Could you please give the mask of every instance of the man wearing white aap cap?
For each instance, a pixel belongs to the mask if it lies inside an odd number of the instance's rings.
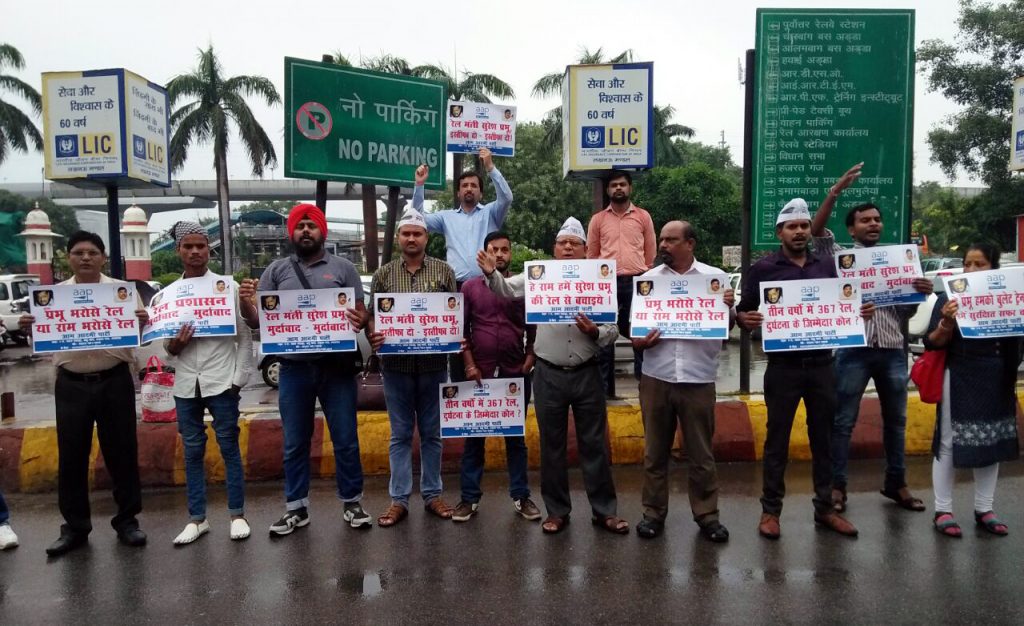
[[[571,508],[566,451],[568,411],[571,406],[575,424],[581,469],[592,510],[592,522],[611,533],[628,534],[628,522],[617,517],[617,500],[606,447],[607,407],[597,357],[601,348],[613,344],[618,336],[616,324],[596,324],[580,313],[573,324],[538,324],[535,346],[537,363],[534,381],[535,406],[541,441],[541,471],[542,493],[547,512],[542,528],[545,533],[558,533],[568,524]],[[495,258],[482,250],[477,253],[478,264],[492,290],[499,295],[512,298],[525,296],[526,274],[506,278],[496,270]],[[570,217],[563,224],[557,235],[553,253],[557,260],[586,259],[586,234],[579,220]]]

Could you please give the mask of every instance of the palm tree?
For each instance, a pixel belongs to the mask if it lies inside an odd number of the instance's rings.
[[[695,133],[693,128],[680,124],[671,123],[671,119],[675,113],[675,108],[671,105],[660,106],[654,105],[654,138],[655,162],[665,166],[680,165],[683,160],[683,153],[674,139],[678,137],[686,139],[692,138]]]
[[[184,98],[190,100],[172,113],[170,119],[174,132],[170,145],[170,164],[173,171],[181,170],[187,158],[188,151],[193,143],[203,144],[213,141],[214,165],[217,182],[223,268],[224,273],[232,273],[232,258],[230,242],[230,217],[227,158],[232,121],[251,163],[253,176],[262,177],[266,167],[276,167],[277,159],[272,141],[255,117],[245,100],[247,96],[261,97],[269,105],[279,104],[281,99],[272,82],[265,77],[252,75],[226,77],[211,44],[206,50],[199,49],[197,66],[189,73],[176,76],[166,85],[171,107]]]
[[[412,73],[417,76],[438,80],[446,84],[450,100],[490,103],[491,97],[500,98],[514,98],[514,91],[510,85],[498,77],[491,74],[481,74],[469,72],[464,70],[460,80],[457,72],[451,72],[448,67],[437,64],[420,65],[412,69]],[[463,171],[464,154],[458,153],[453,155],[453,180]]]
[[[546,131],[543,144],[549,149],[555,149],[561,145],[562,121],[562,114],[561,105],[549,110],[543,121]],[[561,95],[564,70],[543,75],[534,85],[531,95],[542,98]],[[605,59],[603,48],[591,51],[584,46],[579,57],[574,64],[628,63],[633,61],[633,53],[631,49],[627,49],[612,58]]]
[[[28,153],[30,142],[35,150],[43,151],[43,139],[39,131],[30,118],[14,105],[0,99],[0,165],[4,162],[9,153],[9,148]],[[24,69],[26,63],[20,52],[14,47],[8,44],[0,44],[0,88],[9,90],[29,102],[37,116],[42,112],[41,96],[33,87],[13,76],[2,73],[8,67],[18,71]]]

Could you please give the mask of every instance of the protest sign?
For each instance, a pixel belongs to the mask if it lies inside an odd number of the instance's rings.
[[[728,276],[723,273],[716,274],[654,275],[634,276],[630,326],[630,337],[643,338],[652,330],[659,330],[663,339],[728,339],[729,327],[729,307],[725,305],[724,295],[729,286]]]
[[[485,146],[496,156],[514,157],[515,147],[516,107],[507,105],[469,102],[448,102],[446,151],[453,153],[475,153]]]
[[[958,302],[957,322],[961,335],[965,338],[988,338],[1024,335],[1024,268],[1014,267],[1002,269],[967,273],[943,278],[949,298]]]
[[[525,432],[524,378],[484,379],[479,387],[475,381],[456,383],[442,383],[439,387],[442,438],[503,436],[523,436]]]
[[[32,328],[33,354],[69,351],[133,347],[139,346],[138,322],[136,315],[136,297],[133,285],[126,283],[85,283],[81,284],[34,286],[30,288],[30,310],[35,319]]]
[[[591,260],[579,259],[565,260],[532,261],[525,264],[526,280],[525,288],[526,304],[526,323],[531,324],[562,324],[575,323],[576,315],[583,313],[594,323],[615,323],[617,318],[616,279],[616,261],[608,259]]]
[[[333,289],[266,291],[258,292],[257,303],[261,332],[261,349],[264,354],[292,354],[355,351],[356,347],[356,333],[346,316],[346,309],[355,305],[354,288]]]
[[[459,352],[463,336],[463,296],[459,293],[374,293],[374,307],[377,331],[385,335],[385,343],[377,352],[382,355],[395,354],[418,354]]]
[[[854,282],[837,279],[809,279],[786,281],[767,281],[761,283],[761,304],[759,310],[764,316],[762,327],[763,348],[764,352],[815,349],[829,349],[841,347],[861,347],[866,345],[864,319],[859,315],[862,303],[860,291]]]
[[[909,304],[917,304],[925,301],[926,295],[917,291],[913,285],[913,279],[923,276],[917,246],[913,245],[895,245],[848,249],[835,253],[835,263],[839,278],[845,281],[859,280],[862,300],[873,303],[878,307]]]
[[[231,276],[212,275],[180,279],[154,295],[147,310],[149,314],[149,322],[143,329],[142,342],[146,343],[155,339],[175,337],[184,323],[191,323],[194,328],[194,337],[229,336],[236,334],[236,299],[234,283]]]

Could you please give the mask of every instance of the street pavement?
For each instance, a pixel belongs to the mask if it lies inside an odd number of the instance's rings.
[[[281,540],[268,538],[267,528],[284,510],[279,483],[248,484],[247,516],[255,532],[246,542],[230,542],[223,486],[210,486],[211,533],[190,546],[175,548],[170,542],[187,521],[183,489],[146,491],[141,522],[151,541],[145,549],[120,546],[107,522],[113,510],[108,492],[94,493],[94,530],[88,547],[51,561],[43,550],[59,534],[55,494],[11,495],[12,522],[22,546],[0,554],[0,624],[109,623],[202,624],[268,623],[497,624],[551,623],[852,624],[929,623],[1020,624],[1024,600],[1020,565],[1024,558],[1024,470],[1019,462],[1003,465],[995,507],[1012,529],[1009,538],[988,536],[973,527],[971,474],[964,472],[954,496],[964,530],[964,539],[952,540],[931,530],[930,460],[911,459],[909,486],[930,505],[927,513],[905,512],[876,493],[883,475],[880,460],[853,463],[849,517],[862,531],[852,540],[813,527],[808,463],[792,463],[780,541],[767,541],[758,536],[760,465],[751,463],[721,466],[721,518],[733,534],[728,545],[714,545],[699,537],[688,513],[683,470],[674,465],[670,515],[665,536],[652,540],[613,535],[592,526],[578,471],[573,470],[573,523],[559,536],[544,536],[538,525],[513,515],[503,473],[486,474],[481,512],[467,524],[456,524],[428,516],[415,498],[409,518],[395,528],[357,531],[344,527],[330,481],[314,481],[310,525]],[[614,469],[620,511],[634,526],[640,514],[641,470],[635,466]],[[375,518],[388,503],[385,478],[369,478],[364,502]],[[449,503],[456,501],[458,476],[445,476]],[[537,474],[530,476],[540,504]]]

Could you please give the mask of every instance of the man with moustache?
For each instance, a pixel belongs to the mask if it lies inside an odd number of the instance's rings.
[[[476,264],[476,252],[483,248],[486,236],[491,232],[501,229],[513,199],[512,191],[501,173],[494,164],[491,150],[481,147],[479,157],[496,191],[496,199],[491,203],[483,204],[483,182],[481,177],[473,170],[458,173],[454,186],[458,205],[452,209],[423,213],[424,197],[424,185],[429,175],[429,167],[423,163],[415,170],[415,186],[412,201],[412,208],[421,213],[429,233],[439,233],[444,236],[447,251],[446,260],[454,272],[457,291],[468,280],[480,274]],[[461,354],[453,354],[448,358],[452,382],[463,381],[464,364]]]
[[[356,384],[354,376],[362,365],[358,352],[281,355],[279,402],[283,433],[286,513],[268,529],[273,536],[284,536],[309,524],[309,496],[311,443],[314,430],[315,401],[319,400],[332,443],[336,477],[336,496],[342,503],[342,518],[352,528],[369,528],[372,524],[371,516],[361,506],[363,483],[356,415]],[[356,332],[362,331],[370,317],[363,302],[363,288],[357,269],[351,261],[327,252],[324,247],[328,231],[326,217],[319,207],[309,204],[298,204],[289,213],[286,226],[295,252],[289,257],[273,261],[258,282],[258,290],[264,291],[352,288],[355,293],[354,306],[346,309],[345,316]],[[256,287],[256,281],[243,281],[243,287]]]
[[[689,469],[688,492],[692,514],[704,538],[717,543],[728,542],[729,532],[719,521],[717,471],[712,446],[715,422],[716,389],[715,384],[721,340],[663,339],[656,328],[642,338],[632,338],[633,347],[644,352],[639,390],[639,398],[643,417],[645,438],[643,502],[643,519],[637,526],[637,534],[644,538],[654,538],[661,534],[668,511],[669,489],[668,475],[671,452],[677,425],[682,429]],[[696,235],[691,225],[683,221],[670,221],[661,230],[658,257],[663,263],[642,276],[698,276],[702,274],[722,274],[722,270],[699,262],[695,258]],[[730,327],[734,321],[734,291],[726,289],[723,302],[730,308]]]
[[[566,452],[568,410],[572,409],[584,482],[592,510],[592,524],[613,533],[628,534],[629,523],[617,517],[617,500],[606,447],[607,409],[597,356],[600,349],[613,344],[619,333],[615,324],[596,324],[584,315],[578,314],[574,324],[538,324],[535,348],[537,364],[533,385],[538,425],[540,429],[542,494],[548,515],[542,524],[542,531],[550,534],[559,533],[568,525],[571,508]],[[522,274],[508,278],[498,271],[495,257],[482,249],[476,258],[491,290],[503,297],[525,297],[526,276]],[[586,259],[586,233],[578,220],[571,217],[565,221],[556,237],[554,255],[556,259]]]
[[[758,528],[760,534],[767,539],[778,539],[781,534],[779,519],[785,491],[784,476],[788,459],[788,450],[793,421],[799,402],[803,399],[807,414],[807,427],[812,459],[814,519],[815,523],[846,536],[857,536],[856,528],[831,507],[831,482],[830,433],[834,417],[836,381],[831,350],[824,348],[770,353],[764,379],[764,391],[767,410],[767,436],[764,444],[762,514]],[[778,215],[775,232],[781,243],[780,249],[753,264],[744,278],[742,300],[737,307],[739,324],[751,331],[762,325],[763,317],[759,310],[762,282],[808,279],[836,278],[837,273],[831,257],[822,257],[809,252],[811,220],[806,201],[796,198],[787,203]],[[868,318],[875,312],[872,304],[862,306],[861,316]]]
[[[632,180],[627,171],[614,171],[605,178],[605,191],[610,204],[592,217],[588,228],[587,259],[616,259],[618,311],[618,328],[621,336],[628,337],[633,285],[633,277],[642,274],[653,267],[657,246],[657,239],[652,218],[646,210],[631,203]],[[614,344],[602,350],[600,365],[607,392],[610,396],[614,388]],[[639,380],[642,352],[634,349],[634,374]]]
[[[414,428],[419,433],[421,474],[420,489],[426,511],[443,519],[451,519],[452,509],[442,498],[441,460],[442,450],[438,388],[447,379],[445,354],[425,354],[421,355],[385,355],[381,357],[384,391],[391,430],[389,448],[391,505],[377,520],[379,527],[392,527],[408,516],[409,498],[413,488],[412,445]],[[398,223],[398,240],[402,257],[384,265],[374,273],[371,285],[374,296],[380,293],[440,293],[456,291],[455,275],[451,267],[444,262],[426,255],[428,228],[424,216],[414,209],[408,209]],[[386,339],[381,332],[371,332],[370,341],[374,351],[382,347]]]
[[[164,342],[169,364],[175,368],[174,395],[178,426],[184,450],[187,504],[190,520],[173,541],[174,545],[181,546],[193,543],[211,530],[206,514],[205,454],[207,439],[204,415],[208,410],[213,418],[213,429],[225,468],[230,523],[229,532],[231,540],[243,540],[249,538],[251,530],[244,516],[244,473],[239,444],[239,407],[241,391],[255,367],[251,333],[246,323],[256,318],[257,314],[252,293],[236,290],[236,334],[231,336],[193,337],[194,327],[191,323],[184,323],[176,336]],[[194,222],[180,221],[172,227],[171,234],[184,268],[182,278],[205,278],[212,280],[215,275],[209,269],[210,246],[206,229]]]
[[[879,400],[883,425],[883,446],[886,462],[884,482],[880,493],[909,511],[924,511],[926,507],[921,499],[914,497],[906,484],[905,453],[908,367],[907,362],[907,340],[902,329],[916,311],[917,305],[881,306],[865,325],[866,347],[843,348],[836,351],[835,366],[837,381],[837,409],[831,435],[832,477],[832,504],[839,513],[846,509],[848,464],[852,432],[858,419],[860,404],[869,379],[873,380]],[[812,225],[813,246],[817,253],[828,256],[838,253],[840,259],[853,254],[839,254],[843,251],[826,225],[839,195],[860,176],[863,162],[852,167],[832,187],[815,215]],[[871,248],[879,243],[883,228],[881,212],[874,204],[866,203],[852,207],[846,215],[845,224],[856,248]],[[927,295],[933,292],[932,282],[924,277],[916,277],[912,284],[917,292]]]
[[[462,287],[465,310],[465,334],[467,345],[464,354],[466,380],[476,380],[478,384],[487,379],[524,377],[526,383],[524,405],[529,405],[530,395],[529,378],[536,361],[534,350],[536,326],[525,324],[525,304],[523,298],[504,298],[489,290],[485,277],[481,276],[469,280]],[[476,514],[482,494],[480,483],[483,475],[486,437],[466,437],[461,462],[461,498],[453,513],[453,522],[465,522]],[[515,512],[529,521],[539,520],[542,514],[530,498],[527,448],[524,436],[502,437],[505,446],[509,481],[509,492]],[[511,256],[511,243],[508,235],[500,231],[489,233],[485,241],[485,251],[494,258],[496,271],[507,277]],[[508,393],[515,393],[516,384],[511,382]]]
[[[45,550],[49,556],[56,557],[85,545],[92,530],[89,495],[89,462],[95,425],[104,463],[111,476],[117,512],[111,521],[120,542],[129,546],[144,546],[148,536],[140,529],[136,516],[142,511],[140,482],[137,455],[135,391],[134,385],[135,349],[112,348],[55,353],[52,358],[57,373],[54,388],[58,462],[58,506],[64,519],[59,538]],[[100,283],[123,283],[102,273],[102,269],[107,260],[104,242],[97,234],[78,230],[67,239],[67,254],[73,276],[59,285],[80,285]],[[31,314],[19,318],[19,328],[28,335],[36,318]],[[141,328],[148,320],[148,314],[136,299],[136,314]]]

